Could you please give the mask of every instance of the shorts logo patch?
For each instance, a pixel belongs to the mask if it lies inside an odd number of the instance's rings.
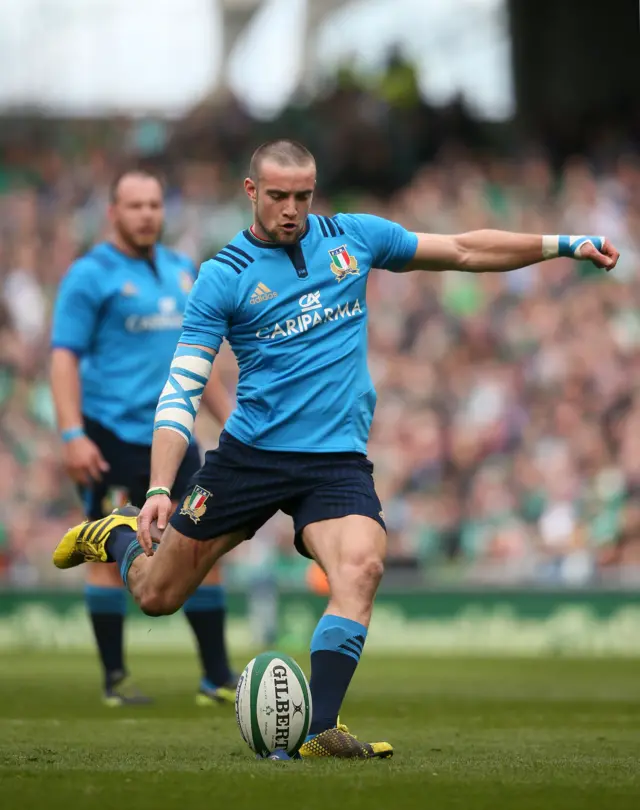
[[[108,490],[101,503],[102,512],[105,516],[111,514],[114,510],[126,506],[129,502],[129,493],[125,488],[119,487],[113,487]]]
[[[206,511],[207,507],[206,503],[209,497],[213,494],[197,485],[196,485],[190,495],[187,495],[180,511],[180,515],[188,516],[194,523],[198,523]]]

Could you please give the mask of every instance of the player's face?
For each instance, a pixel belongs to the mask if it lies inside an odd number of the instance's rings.
[[[275,242],[289,244],[296,242],[304,231],[313,196],[316,179],[316,165],[311,162],[303,166],[294,166],[284,167],[265,159],[260,167],[260,174],[256,182],[249,178],[245,182],[245,189],[253,204],[256,231],[258,236]]]
[[[118,187],[116,200],[110,206],[109,215],[113,228],[126,245],[137,251],[149,250],[159,239],[163,225],[164,210],[163,205],[163,192],[160,184],[155,178],[132,175],[123,177]]]

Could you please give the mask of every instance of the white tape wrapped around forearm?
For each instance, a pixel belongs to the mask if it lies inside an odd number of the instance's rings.
[[[154,430],[165,429],[177,432],[189,444],[191,440],[195,421],[202,394],[210,376],[213,359],[211,354],[199,348],[182,345],[176,351],[171,365],[169,377],[160,397],[156,411]]]
[[[545,260],[557,257],[559,254],[559,235],[544,235],[542,238],[542,255]]]

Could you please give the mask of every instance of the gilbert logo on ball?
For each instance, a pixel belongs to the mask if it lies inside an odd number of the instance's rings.
[[[243,739],[255,753],[265,756],[280,748],[290,754],[296,753],[305,740],[309,729],[312,709],[310,692],[307,680],[299,665],[289,656],[275,652],[265,652],[250,661],[240,677],[236,692],[236,717]]]

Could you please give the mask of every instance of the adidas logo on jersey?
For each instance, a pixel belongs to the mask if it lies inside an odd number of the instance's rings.
[[[277,297],[277,293],[272,291],[263,283],[259,283],[250,298],[250,304],[256,304],[265,302]]]

